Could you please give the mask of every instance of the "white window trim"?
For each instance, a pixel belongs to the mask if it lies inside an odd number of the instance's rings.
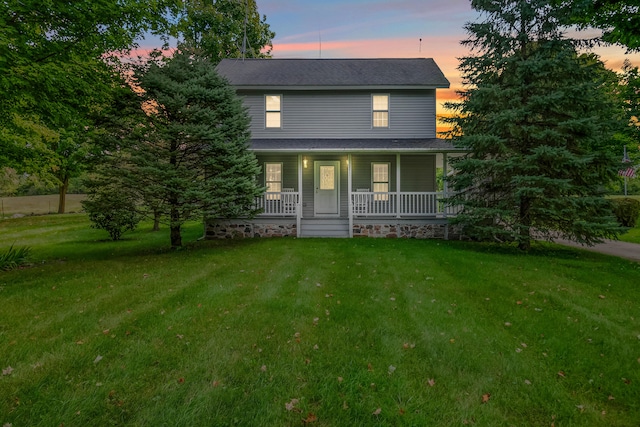
[[[264,185],[266,189],[265,191],[267,200],[280,200],[280,194],[282,191],[283,185],[284,171],[282,162],[264,162]],[[267,181],[267,165],[279,165],[280,169],[280,181]],[[276,183],[276,182],[280,184],[280,192],[275,192],[277,194],[272,194],[273,192],[268,192],[268,183]]]
[[[282,129],[283,119],[282,111],[283,107],[283,98],[282,94],[264,94],[264,114],[265,120],[264,124],[266,129]],[[271,110],[267,109],[267,101],[268,97],[278,97],[280,101],[280,106],[279,110]],[[269,113],[276,113],[276,112],[280,114],[279,126],[268,126],[267,124],[268,122],[267,117]]]
[[[386,129],[390,128],[390,109],[391,97],[389,93],[371,93],[371,125],[372,129]],[[378,110],[374,109],[374,96],[387,96],[387,110]],[[375,122],[374,117],[376,112],[386,112],[387,116],[387,126],[375,126]]]
[[[387,193],[389,193],[391,188],[391,162],[371,162],[371,188],[374,193],[375,191],[375,184],[380,184],[387,183]],[[387,165],[387,181],[374,181],[374,165]],[[373,199],[376,201],[386,201],[390,199],[388,195],[375,194]]]

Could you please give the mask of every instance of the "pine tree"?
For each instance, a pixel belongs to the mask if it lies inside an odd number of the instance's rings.
[[[613,131],[618,123],[614,104],[604,88],[602,64],[591,55],[578,55],[572,41],[565,37],[560,23],[566,20],[561,9],[552,7],[549,0],[474,0],[471,6],[483,14],[484,21],[465,25],[470,37],[461,43],[471,49],[470,56],[462,58],[458,69],[463,73],[466,89],[460,92],[461,101],[445,104],[456,113],[449,121],[452,127],[451,135],[457,145],[468,149],[469,153],[454,164],[456,174],[449,180],[457,194],[450,199],[451,204],[460,206],[461,210],[455,220],[468,236],[484,240],[516,241],[520,249],[528,250],[533,239],[561,237],[590,245],[606,237],[615,237],[618,231],[609,204],[603,197],[604,185],[616,176],[614,151],[611,147]]]
[[[137,142],[129,147],[131,167],[123,167],[123,171],[144,200],[156,200],[155,206],[168,218],[171,232],[171,246],[175,248],[182,245],[181,228],[185,221],[205,215],[223,218],[255,215],[254,200],[262,191],[255,181],[259,168],[255,155],[248,150],[249,133],[249,117],[232,87],[215,72],[213,64],[207,60],[177,53],[166,65],[153,64],[138,76],[138,83],[143,90],[148,121],[137,128]]]

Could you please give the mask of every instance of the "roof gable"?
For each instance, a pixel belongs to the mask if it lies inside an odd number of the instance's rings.
[[[293,89],[298,87],[331,88],[375,87],[380,88],[421,88],[425,89],[448,88],[450,84],[432,58],[407,58],[405,59],[244,59],[223,59],[216,68],[218,73],[227,78],[231,84],[239,88],[282,87]]]

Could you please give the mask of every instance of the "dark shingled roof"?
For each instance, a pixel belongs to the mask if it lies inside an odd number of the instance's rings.
[[[405,58],[403,59],[242,59],[223,59],[216,68],[219,74],[227,78],[235,87],[287,87],[292,89],[296,87],[388,87],[435,88],[449,88],[449,82],[432,58]]]
[[[420,139],[302,139],[251,139],[251,149],[255,151],[306,152],[312,151],[319,152],[352,151],[381,151],[404,152],[424,152],[463,151],[454,147],[450,140],[436,138]]]

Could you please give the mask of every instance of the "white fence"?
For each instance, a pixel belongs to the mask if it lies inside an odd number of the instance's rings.
[[[404,217],[440,217],[448,215],[454,215],[458,210],[454,207],[447,207],[443,201],[444,196],[442,192],[368,192],[358,191],[351,193],[352,216],[361,217],[389,216]],[[299,202],[299,192],[285,191],[283,192],[268,192],[255,199],[256,208],[262,209],[262,216],[297,217]]]
[[[261,209],[264,211],[260,215],[271,216],[297,216],[297,209],[299,198],[299,192],[284,191],[286,192],[268,192],[257,198],[255,200],[256,207]]]
[[[410,217],[441,216],[455,214],[455,209],[447,208],[443,201],[443,192],[402,192],[398,193],[392,192],[388,193],[384,192],[368,192],[358,191],[351,194],[351,198],[354,216],[389,216]]]

